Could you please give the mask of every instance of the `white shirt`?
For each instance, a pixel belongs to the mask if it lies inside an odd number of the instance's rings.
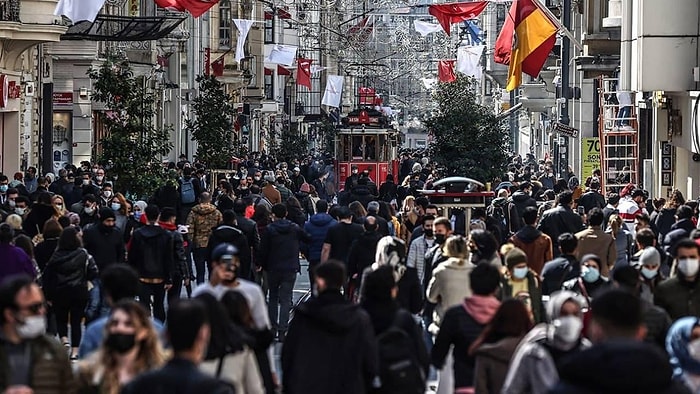
[[[250,308],[253,321],[256,329],[267,329],[271,328],[270,322],[264,295],[260,286],[253,282],[242,279],[237,279],[238,285],[234,287],[225,286],[220,284],[216,286],[212,286],[208,281],[194,289],[193,294],[193,298],[204,293],[208,293],[214,295],[219,301],[228,290],[240,292],[246,299]]]

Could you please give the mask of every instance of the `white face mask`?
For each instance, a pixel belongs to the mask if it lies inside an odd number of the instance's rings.
[[[104,176],[98,175],[97,177],[96,175],[96,180],[98,181],[102,181],[104,178]]]
[[[82,182],[83,185],[88,185],[90,184],[90,180],[88,179],[84,179]]]
[[[692,277],[697,275],[700,265],[698,259],[690,258],[685,258],[678,261],[678,268],[681,273],[686,277]]]
[[[583,325],[581,318],[576,316],[565,316],[554,320],[552,324],[554,328],[554,339],[557,341],[567,345],[571,345],[577,342],[580,336]]]
[[[25,214],[26,210],[26,208],[15,208],[15,213],[21,216]]]
[[[46,332],[46,318],[42,315],[40,316],[31,316],[25,319],[24,324],[19,324],[16,328],[18,336],[23,339],[33,339],[45,334]]]
[[[85,206],[84,211],[87,215],[92,215],[95,211],[95,209],[91,207],[86,207]]]
[[[8,200],[8,206],[14,208],[16,205],[16,201],[14,200]]]
[[[110,190],[107,190],[103,191],[103,194],[105,198],[111,198],[112,196],[112,191]]]

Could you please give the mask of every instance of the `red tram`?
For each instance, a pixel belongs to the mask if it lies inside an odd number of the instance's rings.
[[[338,186],[342,189],[346,179],[351,173],[352,166],[357,166],[359,171],[369,170],[370,178],[378,185],[384,182],[388,174],[393,174],[395,182],[399,183],[398,176],[399,162],[397,153],[400,142],[400,133],[388,124],[388,119],[380,111],[368,108],[364,108],[349,113],[347,117],[343,118],[336,132],[335,143],[335,151]]]

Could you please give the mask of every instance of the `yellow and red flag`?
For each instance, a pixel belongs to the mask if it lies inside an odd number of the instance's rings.
[[[539,7],[536,0],[515,0],[512,4],[503,27],[496,41],[494,56],[495,62],[509,65],[508,79],[506,90],[510,91],[518,87],[522,81],[522,75],[523,71],[534,78],[539,74],[548,56],[555,44],[558,28]]]

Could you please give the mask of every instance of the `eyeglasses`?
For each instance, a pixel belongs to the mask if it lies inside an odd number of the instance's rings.
[[[32,314],[35,315],[39,314],[44,310],[46,306],[44,302],[36,302],[38,303],[31,304],[25,307],[17,307],[17,310],[21,310],[20,311],[24,310],[28,311]]]

